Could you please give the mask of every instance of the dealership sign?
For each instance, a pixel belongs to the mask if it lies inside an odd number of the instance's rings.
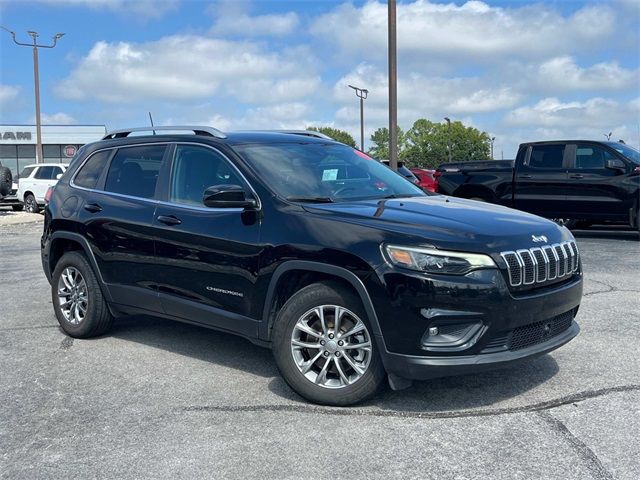
[[[69,158],[73,157],[76,153],[77,151],[77,147],[73,145],[68,145],[63,148],[63,152],[65,156]]]
[[[31,140],[31,132],[13,131],[0,132],[0,138],[3,140]]]

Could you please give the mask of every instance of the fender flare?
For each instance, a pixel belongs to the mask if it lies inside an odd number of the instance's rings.
[[[49,248],[47,252],[46,264],[42,266],[46,269],[45,273],[50,280],[53,272],[50,255],[51,247],[55,240],[70,240],[80,244],[95,274],[101,287],[103,294],[108,301],[112,301],[112,297],[103,278],[92,250],[86,238],[77,233],[65,231],[57,231],[52,233],[48,240],[49,244]],[[45,261],[45,258],[43,258],[43,265]]]
[[[271,308],[274,299],[276,287],[281,276],[287,272],[293,270],[311,271],[336,276],[350,283],[356,291],[362,302],[373,330],[374,335],[381,338],[382,335],[377,315],[371,299],[362,281],[353,272],[341,267],[316,262],[299,260],[291,260],[283,263],[277,267],[270,281],[265,301],[263,313],[263,320],[260,326],[260,337],[266,340],[270,338],[270,327],[269,320]]]

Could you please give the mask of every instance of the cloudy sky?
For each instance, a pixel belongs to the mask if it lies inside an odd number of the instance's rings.
[[[113,128],[147,124],[149,110],[157,124],[209,124],[226,130],[261,128],[303,128],[310,125],[327,125],[346,129],[359,139],[359,115],[357,99],[347,84],[361,85],[371,91],[365,105],[366,133],[388,124],[386,1],[282,0],[0,0],[0,23],[19,33],[20,39],[27,42],[26,30],[37,30],[44,42],[58,32],[66,33],[54,50],[40,50],[42,123],[103,124]],[[520,141],[575,137],[601,139],[606,132],[637,147],[640,142],[640,0],[581,1],[406,1],[398,1],[399,124],[406,129],[419,117],[440,121],[447,115],[495,135],[495,157],[512,158]],[[0,30],[0,123],[30,123],[34,122],[32,51],[14,45],[9,34]]]

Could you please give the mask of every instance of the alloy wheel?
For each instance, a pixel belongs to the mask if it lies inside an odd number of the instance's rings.
[[[60,309],[66,321],[73,325],[78,325],[84,320],[87,313],[88,305],[88,292],[86,282],[79,270],[74,267],[69,266],[63,270],[58,281],[58,298]]]
[[[343,307],[335,305],[322,305],[309,310],[299,318],[294,327],[291,338],[291,353],[300,372],[311,382],[324,388],[341,388],[354,384],[366,373],[372,359],[372,343],[370,334],[364,322],[353,312]]]

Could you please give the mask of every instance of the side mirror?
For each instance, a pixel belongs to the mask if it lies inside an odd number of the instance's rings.
[[[242,186],[235,185],[217,185],[206,188],[203,198],[203,203],[206,207],[213,208],[257,208],[257,203],[254,198],[248,198],[246,193]]]
[[[62,178],[63,174],[61,173],[56,175],[56,180],[60,180]]]
[[[607,159],[605,165],[607,169],[617,170],[621,170],[625,171],[626,167],[625,163],[621,160],[616,158],[616,159]]]

